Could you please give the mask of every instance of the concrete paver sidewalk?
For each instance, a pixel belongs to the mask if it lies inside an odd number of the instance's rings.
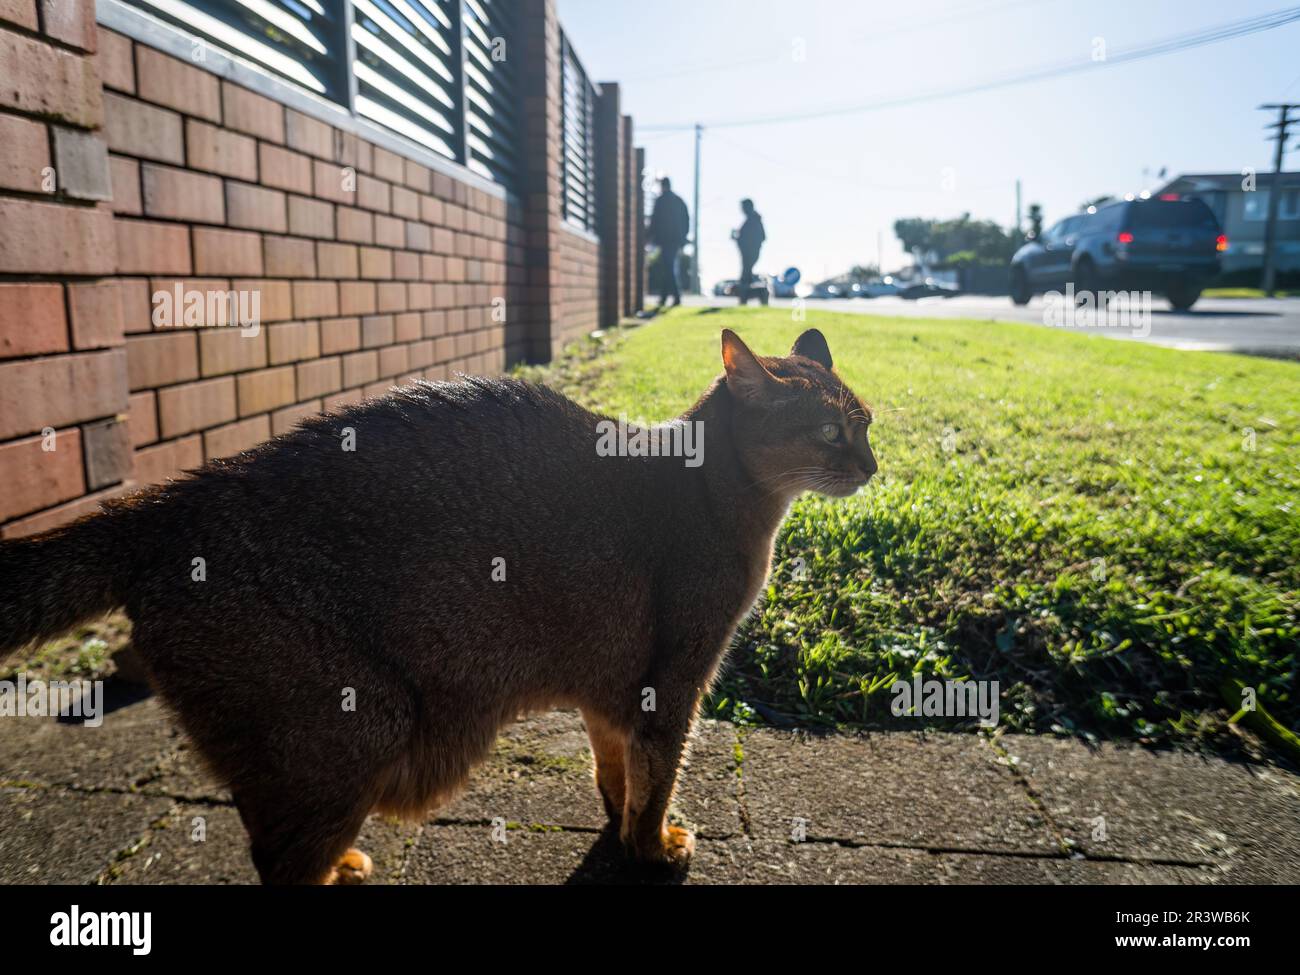
[[[1005,735],[993,741],[977,735],[889,733],[820,736],[701,722],[681,781],[673,815],[697,830],[697,851],[687,883],[1294,883],[1300,881],[1300,776],[1276,767],[1108,744],[1094,750],[1076,741]],[[115,709],[98,729],[34,718],[0,718],[0,880],[10,883],[256,883],[239,818],[226,792],[209,781],[155,699],[145,697]],[[594,790],[586,736],[577,714],[558,712],[523,720],[504,734],[491,761],[476,772],[466,793],[419,825],[370,818],[358,843],[376,860],[374,883],[577,883],[663,880],[626,866]]]

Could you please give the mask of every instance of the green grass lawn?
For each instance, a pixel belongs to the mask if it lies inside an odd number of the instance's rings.
[[[872,435],[881,471],[863,493],[839,502],[806,496],[796,503],[783,531],[765,600],[745,623],[709,706],[713,715],[738,720],[904,727],[961,727],[952,720],[893,718],[889,685],[899,677],[998,679],[1002,696],[1002,725],[1015,729],[1150,739],[1211,739],[1225,730],[1224,683],[1233,680],[1258,689],[1259,701],[1288,729],[1300,726],[1295,690],[1300,629],[1300,366],[1291,363],[1171,350],[1027,325],[884,318],[815,312],[796,323],[786,309],[677,310],[637,329],[580,344],[559,365],[534,373],[596,410],[659,421],[685,409],[720,370],[719,331],[731,326],[760,354],[784,354],[803,327],[817,326],[826,334],[840,374],[876,411]],[[795,558],[806,561],[806,578],[792,578]]]

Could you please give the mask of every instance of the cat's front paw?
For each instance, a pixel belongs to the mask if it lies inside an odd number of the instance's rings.
[[[333,869],[327,883],[331,885],[355,885],[363,883],[373,872],[373,863],[369,855],[352,847]]]

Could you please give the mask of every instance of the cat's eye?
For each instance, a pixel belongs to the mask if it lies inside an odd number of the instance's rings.
[[[834,423],[826,423],[821,426],[821,433],[826,442],[835,443],[841,438],[841,429],[839,425]]]

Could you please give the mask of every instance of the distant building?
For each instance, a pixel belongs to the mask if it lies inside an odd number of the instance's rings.
[[[1256,174],[1253,191],[1243,190],[1246,177],[1238,173],[1180,175],[1152,194],[1176,193],[1183,196],[1200,198],[1213,210],[1228,238],[1228,248],[1221,259],[1224,274],[1262,268],[1265,228],[1274,177],[1271,173]],[[1300,172],[1285,172],[1280,175],[1280,193],[1275,242],[1275,266],[1278,271],[1300,272]]]

